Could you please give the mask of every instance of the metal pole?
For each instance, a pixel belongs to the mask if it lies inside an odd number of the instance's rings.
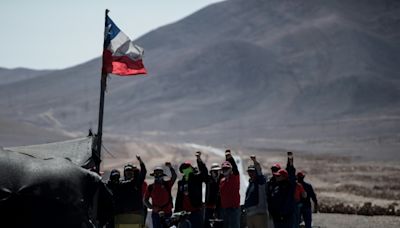
[[[99,115],[98,120],[98,129],[96,138],[97,140],[95,152],[96,153],[94,157],[95,161],[96,172],[100,172],[101,153],[102,143],[102,133],[103,123],[104,103],[104,97],[107,84],[107,72],[103,69],[104,67],[104,56],[103,54],[102,65],[101,81],[100,94]],[[109,11],[107,8],[105,11],[105,31],[107,28],[106,26],[107,22],[107,16]],[[103,52],[106,47],[104,47],[105,45],[105,40],[104,38],[103,48]]]

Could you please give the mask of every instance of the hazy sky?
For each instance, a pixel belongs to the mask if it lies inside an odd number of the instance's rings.
[[[0,67],[12,68],[19,67],[26,67],[36,69],[53,69],[69,67],[100,56],[102,51],[104,24],[104,12],[107,7],[110,11],[109,15],[122,31],[132,39],[137,38],[149,31],[178,20],[210,4],[222,0],[71,0],[67,1],[47,0],[0,0],[0,7],[1,11],[0,18],[4,28],[0,36],[1,51],[0,56]]]

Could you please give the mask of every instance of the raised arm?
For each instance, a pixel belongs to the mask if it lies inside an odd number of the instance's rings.
[[[226,161],[229,161],[231,163],[232,167],[232,171],[234,175],[239,175],[239,172],[238,167],[235,161],[235,160],[231,154],[231,151],[230,150],[226,150],[225,153]]]
[[[250,157],[253,162],[256,169],[257,179],[258,184],[262,185],[265,184],[266,184],[266,179],[264,175],[262,173],[262,169],[260,164],[257,160],[255,155],[254,155],[250,156]]]
[[[140,169],[139,180],[142,184],[143,182],[144,181],[146,177],[147,171],[146,167],[143,161],[139,155],[136,155],[136,157],[138,160],[140,164]]]
[[[171,175],[171,184],[172,186],[175,182],[177,178],[177,175],[175,170],[172,166],[170,162],[166,162],[165,165],[170,169]]]
[[[296,183],[296,170],[294,166],[293,152],[287,152],[287,156],[288,156],[286,169],[288,173],[290,183],[291,182],[294,186]]]
[[[207,179],[208,175],[208,170],[204,162],[202,161],[201,157],[201,153],[199,150],[197,153],[196,151],[196,155],[197,167],[199,168],[200,174],[202,178],[202,179],[204,183]]]

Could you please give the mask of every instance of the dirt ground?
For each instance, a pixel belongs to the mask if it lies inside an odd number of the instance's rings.
[[[385,208],[391,205],[400,212],[400,161],[395,160],[391,161],[369,161],[348,156],[338,156],[326,154],[322,155],[293,151],[294,155],[294,160],[297,171],[304,171],[306,174],[306,181],[312,184],[316,192],[319,201],[321,205],[339,205],[357,208],[367,203]],[[198,150],[186,144],[149,143],[138,141],[133,141],[129,143],[110,144],[110,153],[106,154],[103,163],[103,170],[106,171],[115,168],[122,170],[123,165],[129,162],[137,163],[135,155],[140,154],[146,164],[148,169],[148,174],[156,166],[161,166],[167,161],[171,161],[177,170],[179,164],[187,160],[191,161],[195,164],[195,158],[194,153]],[[249,155],[255,154],[263,167],[263,171],[270,176],[270,166],[277,162],[284,166],[286,165],[286,151],[252,149],[244,148],[230,148],[234,154],[241,156],[244,168],[250,163]],[[209,167],[214,162],[222,162],[223,158],[210,151],[214,148],[210,147],[210,149],[203,150],[203,159]],[[322,216],[316,215],[316,221],[321,221],[321,224],[335,224],[336,218],[343,215],[332,215]],[[375,216],[366,218],[362,217],[350,218],[349,220],[362,223],[377,219],[377,222],[385,220]],[[400,217],[393,216],[388,222],[392,221],[398,225]],[[337,225],[327,226],[330,227],[353,227],[339,224],[341,220],[339,218]],[[390,224],[387,226],[369,226],[372,227],[391,227]],[[152,182],[149,175],[147,182]],[[107,178],[107,171],[104,178]]]
[[[318,213],[313,215],[314,220],[313,227],[317,228],[396,228],[400,227],[400,217],[392,216],[366,216],[354,215],[336,214],[332,214]]]
[[[304,171],[306,174],[306,181],[313,185],[322,209],[326,211],[372,214],[388,214],[387,209],[390,205],[394,212],[400,213],[400,161],[367,161],[359,158],[330,155],[320,155],[295,152],[295,164],[297,171]],[[259,151],[257,154],[267,171],[273,162],[278,161],[283,165],[285,162],[285,153],[279,152],[265,152]],[[373,209],[363,210],[364,204],[374,208]]]

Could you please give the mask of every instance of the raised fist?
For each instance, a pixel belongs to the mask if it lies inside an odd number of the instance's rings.
[[[228,148],[225,152],[225,156],[228,158],[231,157],[231,152]]]
[[[195,156],[199,158],[201,155],[201,151],[197,151],[195,154]]]

